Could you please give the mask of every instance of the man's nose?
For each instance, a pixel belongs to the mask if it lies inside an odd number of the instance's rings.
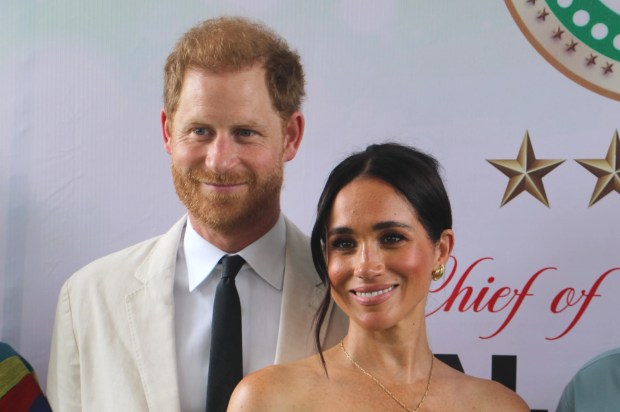
[[[232,169],[239,163],[238,152],[238,145],[234,142],[232,137],[223,133],[218,133],[218,134],[209,145],[207,155],[205,161],[207,168],[213,172],[219,174],[228,172]]]

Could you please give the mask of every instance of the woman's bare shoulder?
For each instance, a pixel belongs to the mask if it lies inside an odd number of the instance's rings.
[[[452,389],[451,392],[461,399],[461,401],[471,406],[471,410],[482,411],[497,411],[499,410],[509,412],[530,412],[529,407],[519,395],[510,389],[499,383],[494,381],[470,376],[450,368],[444,376]]]
[[[485,399],[484,407],[480,410],[487,411],[497,411],[499,410],[509,412],[529,412],[530,410],[528,406],[522,398],[514,391],[495,381],[475,378],[478,382],[479,393],[482,399]]]
[[[255,412],[266,411],[295,411],[298,405],[303,405],[302,398],[308,394],[307,389],[313,385],[321,377],[315,361],[310,359],[283,365],[272,365],[248,375],[239,383],[233,393],[229,404],[228,411],[251,411]]]

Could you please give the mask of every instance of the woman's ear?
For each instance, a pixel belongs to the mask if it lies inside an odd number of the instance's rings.
[[[441,234],[436,246],[438,264],[446,264],[452,252],[454,245],[454,233],[452,229],[445,229]]]

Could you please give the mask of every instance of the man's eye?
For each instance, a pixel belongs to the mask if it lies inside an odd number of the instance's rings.
[[[249,129],[241,129],[237,131],[238,136],[243,137],[250,137],[254,135],[255,134],[254,131],[253,131]]]
[[[193,129],[193,133],[197,135],[203,136],[207,134],[207,130],[206,128],[198,127]]]

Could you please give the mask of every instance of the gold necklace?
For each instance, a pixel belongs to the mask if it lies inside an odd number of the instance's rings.
[[[418,412],[428,394],[430,387],[432,376],[434,356],[431,357],[431,365],[430,369],[427,383],[425,391],[420,401],[415,409],[411,409],[407,407],[404,403],[397,398],[376,378],[357,363],[346,350],[344,347],[343,340],[341,340],[340,347],[346,356],[353,364],[359,370],[372,380],[388,395],[404,409],[410,412]]]

